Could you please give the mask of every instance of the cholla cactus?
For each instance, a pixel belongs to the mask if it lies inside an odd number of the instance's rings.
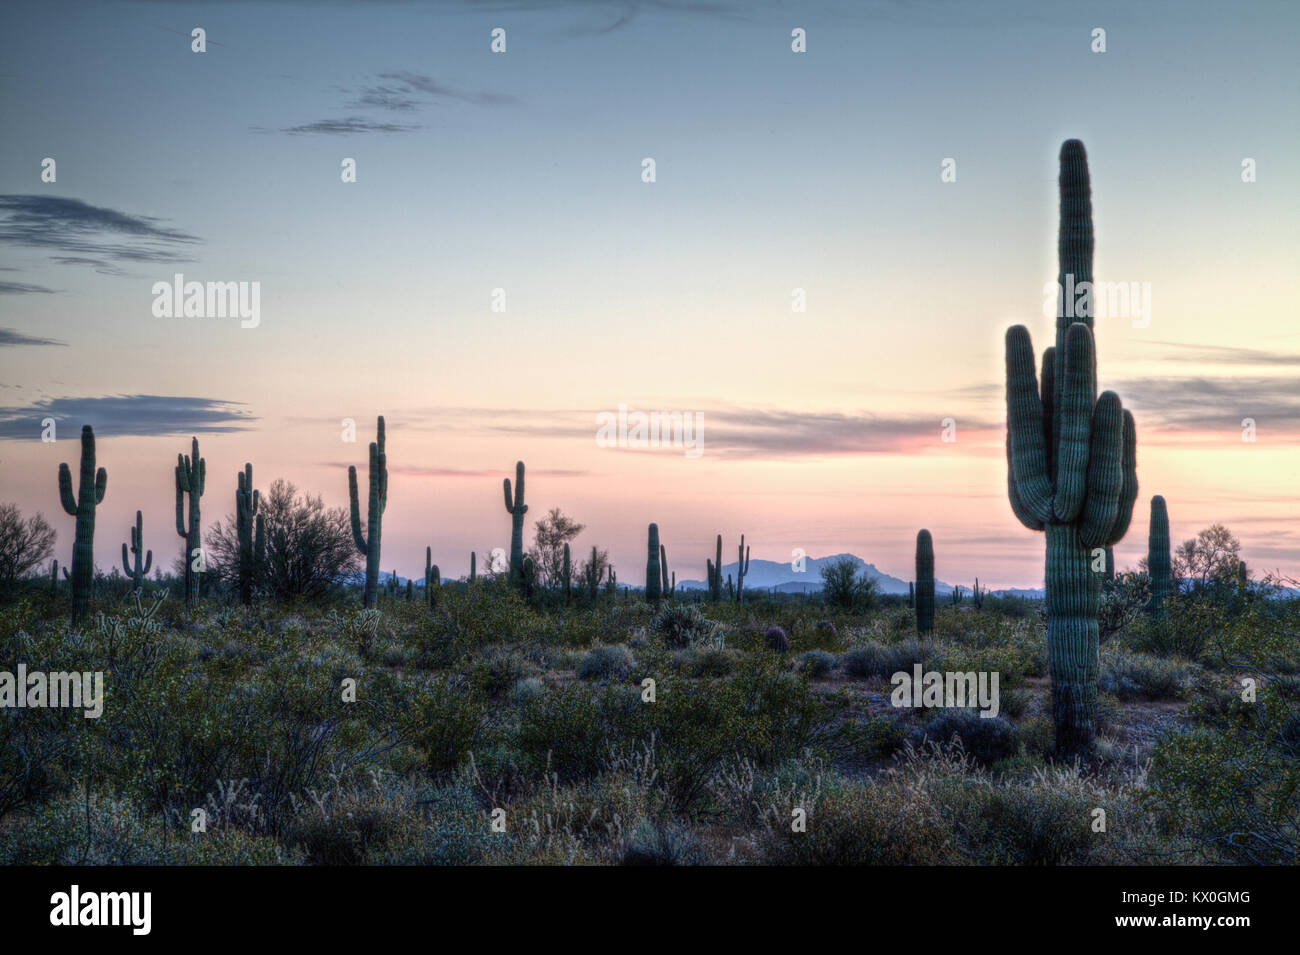
[[[144,550],[142,532],[142,512],[137,510],[135,526],[130,529],[130,554],[134,556],[134,562],[128,558],[128,547],[126,543],[122,543],[122,558],[124,573],[133,580],[133,589],[138,590],[142,589],[143,579],[149,572],[152,565],[152,550],[147,551],[142,562],[141,554]]]
[[[1060,226],[1058,244],[1060,302],[1056,326],[1056,344],[1043,355],[1041,383],[1036,376],[1032,343],[1027,328],[1015,325],[1006,334],[1008,494],[1013,512],[1028,529],[1046,531],[1046,605],[1053,708],[1058,754],[1066,756],[1090,749],[1095,733],[1098,667],[1098,616],[1101,576],[1091,565],[1127,532],[1137,491],[1134,421],[1114,391],[1098,394],[1090,298],[1065,302],[1066,288],[1091,290],[1093,242],[1089,175],[1083,143],[1070,139],[1060,151]],[[1067,317],[1067,304],[1076,317]]]
[[[364,535],[361,526],[356,466],[349,466],[349,493],[351,526],[355,545],[360,553],[366,557],[366,573],[363,597],[363,608],[374,609],[377,597],[379,579],[382,530],[382,516],[386,508],[388,483],[385,446],[385,424],[383,416],[377,416],[377,440],[369,445],[369,482],[367,520]]]

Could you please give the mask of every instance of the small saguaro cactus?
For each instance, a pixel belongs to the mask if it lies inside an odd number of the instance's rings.
[[[933,630],[935,586],[934,577],[934,553],[931,533],[925,528],[917,533],[915,552],[915,575],[916,631],[921,636],[929,635]]]
[[[377,417],[377,440],[369,444],[369,459],[367,520],[364,535],[360,519],[360,508],[356,468],[349,466],[349,492],[351,525],[355,547],[366,557],[366,573],[363,597],[363,608],[370,609],[375,606],[379,582],[383,514],[386,508],[388,483],[385,444],[385,423],[382,415]]]
[[[736,576],[735,599],[737,603],[743,602],[743,594],[744,578],[749,569],[749,549],[745,544],[744,536],[742,533],[738,550],[738,567]]]
[[[650,523],[648,527],[648,544],[645,593],[647,602],[656,603],[662,598],[662,571],[659,538],[659,530],[656,523]]]
[[[260,560],[256,538],[263,537],[262,515],[258,513],[260,506],[260,494],[253,487],[252,463],[246,463],[244,470],[238,474],[236,497],[237,510],[238,574],[240,600],[243,605],[251,605],[253,583]]]
[[[1147,565],[1150,582],[1150,599],[1147,610],[1150,616],[1158,618],[1165,615],[1167,601],[1172,593],[1170,533],[1166,501],[1160,494],[1151,498]]]
[[[597,546],[593,545],[590,561],[587,567],[584,578],[587,588],[589,598],[594,602],[598,596],[598,589],[600,585],[601,571],[599,563]]]
[[[1024,326],[1014,326],[1006,333],[1006,368],[1008,495],[1013,514],[1028,528],[1046,532],[1045,588],[1052,702],[1057,754],[1066,758],[1090,750],[1095,736],[1099,665],[1099,606],[1102,574],[1093,570],[1094,552],[1117,543],[1127,531],[1137,493],[1135,424],[1114,391],[1098,394],[1093,325],[1092,285],[1093,233],[1090,178],[1083,143],[1069,139],[1061,148],[1059,162],[1058,302],[1055,345],[1044,352],[1040,382],[1029,332]]]
[[[59,566],[56,558],[52,563],[50,575],[50,592],[53,596],[57,594],[58,578],[58,572]]]
[[[972,594],[973,603],[976,610],[982,610],[983,606],[984,598],[986,591],[981,589],[978,578],[975,578],[975,582]]]
[[[93,542],[96,507],[103,500],[106,489],[106,472],[103,467],[96,469],[94,430],[88,424],[82,429],[79,483],[77,497],[73,496],[70,469],[66,463],[60,465],[59,474],[60,499],[65,512],[77,518],[73,554],[73,571],[71,576],[73,595],[73,620],[80,620],[87,613],[93,584],[94,570]]]
[[[607,582],[606,586],[608,595],[612,598],[617,597],[617,576],[614,568],[611,564],[608,569]]]
[[[477,576],[476,569],[476,552],[471,551],[471,556],[469,576],[468,580],[472,583],[476,581]]]
[[[722,551],[722,539],[719,533],[716,539],[716,552],[714,561],[706,560],[706,569],[709,592],[711,602],[716,603],[720,602],[722,598],[722,573],[721,569]]]
[[[569,542],[565,542],[563,548],[562,575],[563,591],[564,603],[569,604],[572,600],[571,554]]]
[[[666,548],[662,543],[659,548],[660,556],[661,591],[671,599],[674,595],[675,589],[675,573],[670,582],[670,577],[666,555]]]
[[[199,573],[204,564],[201,535],[200,499],[204,492],[206,468],[205,460],[199,456],[199,446],[196,436],[192,441],[192,454],[188,456],[178,453],[178,461],[175,471],[176,511],[176,527],[178,535],[185,539],[184,578],[185,604],[191,606],[198,594]],[[185,519],[185,505],[187,495],[189,502],[189,519]]]
[[[122,561],[125,574],[132,579],[134,590],[141,590],[144,578],[150,571],[152,564],[152,550],[144,552],[142,530],[142,512],[137,510],[135,526],[130,529],[130,553],[135,556],[133,562],[128,557],[128,547],[126,543],[122,543]],[[145,555],[142,563],[141,555],[143,551]]]
[[[962,587],[959,585],[955,585],[951,593],[951,601],[953,606],[957,606],[961,604],[963,596]]]
[[[525,491],[524,483],[525,473],[525,464],[519,460],[516,465],[516,480],[513,496],[510,479],[505,477],[503,484],[505,507],[512,518],[511,545],[509,569],[511,583],[519,587],[525,582],[523,573],[524,551],[524,517],[528,508],[524,501]]]
[[[441,587],[441,576],[438,565],[432,563],[432,556],[431,547],[426,547],[425,590],[426,601],[430,610],[436,607]]]

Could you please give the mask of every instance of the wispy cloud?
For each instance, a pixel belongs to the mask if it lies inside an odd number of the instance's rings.
[[[353,135],[360,133],[380,132],[385,133],[405,132],[419,128],[415,125],[377,122],[357,117],[321,120],[314,122],[295,126],[285,127],[280,131],[291,134]]]
[[[81,424],[90,424],[100,436],[160,436],[176,434],[227,433],[245,430],[257,419],[237,402],[197,397],[145,395],[117,395],[119,396],[50,398],[33,405],[21,407],[0,407],[0,438],[40,438],[42,419],[49,417],[59,422],[69,422],[77,427],[60,429],[64,437],[75,437]]]
[[[1117,389],[1125,404],[1139,416],[1139,427],[1149,422],[1167,430],[1238,430],[1243,417],[1254,417],[1262,428],[1266,421],[1273,430],[1300,431],[1300,380],[1294,377],[1224,376],[1176,376],[1130,380],[1121,383]]]
[[[0,241],[33,249],[43,249],[70,254],[54,258],[64,264],[85,264],[92,261],[102,266],[104,258],[134,262],[163,263],[191,261],[179,251],[202,240],[194,235],[162,225],[164,220],[152,216],[134,215],[71,198],[41,195],[12,195],[0,195]]]
[[[55,290],[43,286],[25,283],[12,282],[0,280],[0,294],[20,294],[43,293],[53,293]]]
[[[1281,353],[1267,350],[1218,345],[1159,341],[1150,341],[1145,344],[1173,350],[1161,355],[1161,360],[1188,363],[1242,365],[1291,366],[1300,365],[1300,353]]]
[[[32,345],[37,346],[66,346],[66,343],[58,340],[30,336],[9,328],[0,328],[0,347]]]

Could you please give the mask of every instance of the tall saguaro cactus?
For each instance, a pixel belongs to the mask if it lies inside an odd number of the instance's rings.
[[[650,523],[648,527],[648,541],[645,594],[647,602],[656,603],[662,598],[662,574],[659,537],[659,530],[656,523]]]
[[[735,599],[737,603],[743,602],[743,586],[744,578],[749,569],[749,548],[746,547],[743,533],[738,548],[738,566],[736,578]]]
[[[1092,281],[1093,236],[1089,172],[1083,143],[1069,139],[1060,150],[1059,291],[1055,346],[1044,352],[1040,387],[1029,331],[1016,325],[1006,333],[1006,352],[1008,492],[1012,510],[1026,527],[1046,533],[1045,585],[1053,712],[1058,753],[1066,756],[1090,749],[1095,733],[1098,666],[1098,614],[1101,574],[1092,571],[1093,558],[1120,540],[1128,529],[1137,492],[1135,424],[1115,392],[1107,391],[1098,396],[1093,332]]]
[[[137,510],[135,526],[130,529],[130,553],[135,556],[133,562],[128,557],[128,547],[126,543],[122,543],[122,561],[125,574],[132,579],[134,590],[141,590],[144,578],[149,573],[152,563],[152,550],[145,552],[143,544],[142,523],[142,512]],[[141,554],[145,555],[142,563]]]
[[[706,571],[711,603],[719,603],[722,598],[722,573],[721,569],[722,551],[722,536],[718,534],[716,540],[716,552],[714,561],[706,560]]]
[[[659,548],[660,554],[661,592],[667,595],[671,600],[675,595],[675,573],[670,577],[666,552],[666,548],[662,543]]]
[[[238,573],[240,600],[243,605],[251,605],[252,589],[256,568],[261,560],[257,538],[264,541],[263,518],[258,512],[260,508],[260,494],[253,487],[252,463],[246,463],[244,470],[238,474],[236,497],[237,509]]]
[[[200,500],[205,488],[206,462],[199,455],[199,446],[196,436],[192,441],[192,453],[189,457],[179,453],[175,473],[176,499],[176,526],[178,535],[185,539],[184,578],[185,602],[187,606],[192,605],[197,595],[199,579],[194,565],[197,559],[200,567],[204,566],[202,555]],[[185,520],[185,497],[189,497],[189,520]]]
[[[73,496],[70,469],[66,463],[61,464],[59,470],[59,484],[61,503],[66,513],[77,518],[73,554],[73,570],[71,577],[73,592],[73,621],[83,619],[88,610],[94,575],[93,541],[96,507],[104,499],[107,478],[105,468],[96,468],[95,441],[92,426],[86,425],[82,429],[79,483],[77,497]]]
[[[376,605],[380,567],[382,524],[382,516],[386,508],[388,481],[388,473],[386,463],[384,418],[381,414],[377,419],[377,440],[369,444],[368,495],[367,518],[364,535],[361,523],[356,466],[349,466],[349,492],[351,525],[355,546],[366,558],[366,575],[363,596],[363,606],[368,610]]]
[[[915,576],[916,630],[919,635],[926,636],[933,632],[935,584],[934,579],[934,556],[932,536],[928,529],[921,529],[917,534],[915,550]]]
[[[510,479],[505,477],[503,486],[504,490],[505,508],[512,518],[511,545],[509,571],[511,583],[520,587],[524,582],[524,516],[528,508],[524,501],[524,488],[525,466],[521,460],[516,465],[516,479],[513,497]]]
[[[1172,579],[1169,519],[1165,499],[1160,494],[1151,498],[1147,564],[1151,595],[1147,610],[1150,615],[1157,618],[1165,615],[1165,604],[1172,592]]]

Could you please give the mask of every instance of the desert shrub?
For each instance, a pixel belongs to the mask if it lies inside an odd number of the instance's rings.
[[[1261,688],[1256,702],[1222,720],[1202,711],[1203,725],[1161,737],[1153,753],[1147,789],[1141,794],[1144,805],[1157,817],[1163,831],[1192,839],[1215,860],[1244,864],[1293,864],[1300,860],[1300,754],[1292,737],[1297,704],[1269,684]]]
[[[924,666],[931,661],[932,651],[917,640],[909,639],[897,644],[883,645],[875,641],[868,641],[851,649],[842,656],[840,662],[849,676],[859,679],[876,678],[887,679],[897,672],[904,671],[911,673],[914,664],[920,663]]]
[[[960,741],[961,750],[972,758],[987,766],[1014,754],[1019,746],[1016,728],[1003,717],[985,717],[975,710],[967,709],[946,709],[928,721],[918,733],[918,737],[943,745],[948,744],[955,739]]]
[[[1100,691],[1111,694],[1121,701],[1178,699],[1185,696],[1189,680],[1188,668],[1185,662],[1140,653],[1132,654],[1108,651],[1102,655],[1098,686]]]
[[[661,818],[652,821],[644,818],[637,821],[627,842],[621,863],[628,866],[669,866],[698,865],[705,861],[702,850],[696,837],[689,829],[674,820]]]
[[[617,645],[594,648],[583,657],[577,668],[578,677],[585,680],[599,679],[604,680],[622,680],[631,675],[634,664],[633,656],[626,646]]]
[[[405,729],[423,754],[426,768],[431,775],[436,776],[450,772],[462,764],[470,752],[483,729],[487,715],[487,704],[465,679],[453,676],[431,678],[421,685],[416,698],[418,702]]]
[[[864,718],[843,722],[838,729],[837,736],[847,744],[851,752],[860,757],[874,759],[890,756],[902,748],[907,735],[899,721],[884,716],[869,716]]]
[[[1103,582],[1099,605],[1099,640],[1103,644],[1126,629],[1137,620],[1150,601],[1150,580],[1145,573],[1119,573],[1111,580]]]
[[[802,670],[812,678],[821,678],[827,675],[834,669],[838,662],[834,655],[823,650],[810,650],[801,655],[800,660]]]
[[[685,652],[682,661],[683,667],[688,674],[694,677],[708,679],[723,677],[733,672],[741,655],[737,651],[721,647],[702,645]]]
[[[527,672],[529,668],[526,660],[516,651],[499,647],[491,647],[475,659],[470,669],[470,679],[475,687],[489,697],[497,697],[514,686]]]
[[[510,691],[510,701],[517,703],[526,702],[537,698],[546,692],[546,685],[541,679],[534,677],[528,677],[518,681]]]

